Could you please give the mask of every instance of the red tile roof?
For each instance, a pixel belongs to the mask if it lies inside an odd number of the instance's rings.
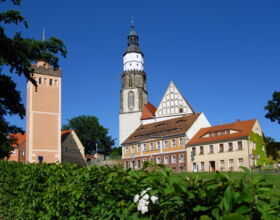
[[[15,139],[15,144],[14,142],[13,147],[17,147],[24,143],[26,139],[25,134],[18,133],[16,134],[11,134],[11,137]]]
[[[154,138],[163,137],[161,138],[177,135],[184,135],[186,131],[190,128],[197,119],[199,117],[200,113],[196,114],[192,114],[167,120],[152,123],[143,125],[141,125],[121,144],[128,144],[143,141],[150,138]]]
[[[148,103],[143,105],[142,109],[142,113],[141,120],[153,118],[153,117],[155,114],[156,110],[157,110],[155,106],[149,102]]]
[[[62,130],[61,133],[61,142],[65,142],[64,141],[72,131],[73,130]]]
[[[214,142],[230,139],[232,139],[244,137],[248,137],[252,131],[253,127],[257,120],[256,119],[252,119],[252,120],[243,121],[239,121],[239,120],[233,123],[226,124],[215,126],[200,129],[187,144],[186,146],[194,145],[199,144]],[[205,135],[209,133],[221,131],[225,131],[227,130],[231,130],[238,131],[233,133],[215,136],[209,137],[202,137]]]

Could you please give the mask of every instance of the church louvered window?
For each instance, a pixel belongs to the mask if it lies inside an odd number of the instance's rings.
[[[131,90],[128,95],[128,106],[131,111],[134,107],[134,94]]]

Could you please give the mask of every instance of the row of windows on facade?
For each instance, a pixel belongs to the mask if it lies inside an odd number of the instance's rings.
[[[158,164],[169,164],[169,157],[170,156],[167,155],[163,156],[163,162],[161,156],[157,156],[155,162]],[[184,156],[185,155],[181,154],[180,155],[179,154],[177,159],[177,157],[177,155],[171,155],[171,163],[177,163],[177,160],[178,158],[178,162],[180,163],[184,163]],[[143,160],[139,159],[137,160],[137,164],[134,164],[135,161],[134,160],[130,160],[130,163],[134,166],[138,168],[141,168],[143,163],[149,159],[145,158]],[[150,161],[154,162],[154,158],[152,157],[151,156]],[[128,168],[128,165],[129,161],[126,161],[126,168]]]
[[[154,142],[150,142],[148,145],[148,143],[138,144],[136,150],[138,151],[136,152],[141,152],[141,148],[143,152],[144,151],[157,149],[161,149],[162,143],[163,142],[163,144],[164,148],[168,148],[169,146],[168,140],[164,140],[164,141],[158,141],[156,142],[156,146],[154,146]],[[175,139],[171,139],[171,147],[176,147],[176,141]],[[183,138],[178,138],[179,140],[179,146],[183,146],[184,145],[183,140]],[[131,147],[131,153],[134,153],[135,151],[135,147],[133,144]],[[128,154],[129,147],[125,147],[125,154]]]
[[[233,147],[233,142],[228,142],[230,143],[227,143],[229,153],[230,152],[234,150]],[[238,141],[237,144],[237,149],[235,150],[241,150],[243,149],[242,142],[243,141]],[[217,152],[225,152],[225,149],[224,144],[219,144],[219,151]],[[199,149],[199,154],[204,154],[205,148],[204,146],[200,146]],[[208,153],[214,153],[214,145],[209,145],[209,149]],[[192,155],[196,155],[196,148],[199,148],[197,147],[192,147]]]
[[[217,167],[221,170],[223,170],[229,168],[229,169],[234,168],[234,159],[229,159],[227,163],[228,164],[226,167],[226,160],[220,160],[219,163],[219,167]],[[192,166],[193,169],[191,170],[195,171],[202,170],[202,171],[206,169],[205,166],[205,162],[200,162],[199,164],[195,162],[194,161],[192,165],[193,167]],[[242,158],[238,158],[236,162],[237,162],[239,167],[242,166],[244,166],[244,159]],[[211,167],[210,163],[209,162],[209,167]]]
[[[164,115],[168,114],[172,113],[170,114],[176,113],[180,113],[187,112],[187,108],[185,106],[184,108],[180,107],[173,107],[169,108],[163,108],[163,109],[159,111],[159,115]]]
[[[209,133],[209,137],[219,136],[227,134],[230,134],[230,130],[222,130],[224,131],[219,131],[211,132]]]
[[[58,81],[56,80],[46,78],[38,77],[38,81],[35,76],[34,78],[37,82],[39,85],[47,85],[54,86],[52,85],[56,86],[58,85]]]

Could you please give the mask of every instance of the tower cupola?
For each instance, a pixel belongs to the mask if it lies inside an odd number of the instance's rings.
[[[131,25],[131,29],[129,34],[127,38],[128,40],[128,46],[123,56],[123,59],[124,71],[128,71],[135,70],[143,71],[144,69],[144,56],[139,47],[139,41],[138,43],[139,38],[135,31],[134,26],[133,20],[132,19]]]

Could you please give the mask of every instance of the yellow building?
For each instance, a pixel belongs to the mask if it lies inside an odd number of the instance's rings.
[[[233,123],[209,127],[200,129],[197,133],[186,145],[187,159],[187,172],[210,171],[241,171],[240,166],[244,166],[249,168],[256,164],[256,155],[252,155],[255,148],[255,144],[249,140],[249,135],[253,132],[262,135],[262,131],[258,120],[254,119],[253,120],[241,121],[237,121]]]

